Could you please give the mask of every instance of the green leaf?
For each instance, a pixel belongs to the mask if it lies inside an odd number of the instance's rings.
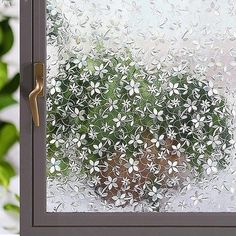
[[[8,187],[10,179],[9,181],[9,179],[7,171],[2,167],[0,165],[0,185],[4,186],[6,189]]]
[[[20,211],[20,207],[14,204],[8,203],[4,205],[3,208],[5,211],[13,213],[17,213],[17,215]]]
[[[4,186],[6,188],[8,187],[10,180],[15,174],[15,171],[13,167],[8,162],[2,161],[0,163],[0,185]]]
[[[0,22],[0,57],[1,57],[9,51],[12,47],[14,40],[13,32],[10,25],[9,24],[9,18],[6,18]]]
[[[17,101],[11,96],[13,95],[9,95],[5,94],[7,95],[0,95],[0,110],[1,110],[7,107],[17,103]]]
[[[2,89],[2,88],[5,84],[7,80],[8,76],[7,69],[7,64],[0,61],[0,89]]]
[[[4,186],[6,188],[8,187],[10,180],[14,175],[15,177],[15,171],[13,167],[12,168],[11,164],[5,161],[1,161],[0,164],[0,185]]]
[[[5,161],[0,161],[0,167],[4,168],[8,174],[7,174],[9,177],[10,178],[16,175],[15,171],[13,167],[9,162]]]
[[[0,91],[0,95],[5,94],[11,94],[13,93],[18,89],[20,80],[20,75],[18,72],[10,81],[6,83],[2,89]]]
[[[13,144],[17,141],[18,141],[19,137],[18,132],[14,124],[9,123],[5,122],[0,122],[0,158],[1,160],[9,150]]]

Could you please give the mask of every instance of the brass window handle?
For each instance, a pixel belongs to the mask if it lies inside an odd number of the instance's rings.
[[[42,63],[35,63],[34,66],[34,73],[35,83],[35,87],[29,95],[30,109],[31,107],[32,116],[35,126],[38,127],[40,126],[40,119],[38,105],[37,100],[38,96],[43,96],[44,94],[44,69],[45,71],[44,64]]]

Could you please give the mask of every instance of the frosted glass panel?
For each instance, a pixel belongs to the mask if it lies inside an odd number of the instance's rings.
[[[203,0],[143,0],[139,1],[117,0],[47,0],[47,7],[47,186],[47,212],[219,212],[236,211],[235,111],[236,73],[236,3],[232,0],[207,1]]]

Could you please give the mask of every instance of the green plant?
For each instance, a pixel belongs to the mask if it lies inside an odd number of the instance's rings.
[[[128,51],[116,53],[101,48],[91,51],[88,55],[81,58],[72,57],[59,67],[59,73],[49,82],[48,115],[48,152],[50,173],[51,177],[70,174],[72,161],[79,160],[83,171],[89,178],[94,177],[98,181],[94,184],[100,194],[107,199],[117,201],[120,205],[120,196],[124,195],[124,202],[135,199],[151,198],[154,203],[157,199],[156,194],[157,189],[162,189],[176,185],[175,181],[186,169],[201,176],[204,170],[209,174],[217,169],[224,168],[232,146],[230,142],[232,138],[232,133],[230,129],[231,114],[224,97],[220,96],[212,84],[201,74],[190,72],[187,66],[182,65],[180,72],[176,73],[174,69],[168,71],[148,72],[133,59]],[[129,186],[124,184],[124,179],[128,180]]]
[[[0,12],[0,112],[8,107],[17,103],[13,96],[14,92],[18,89],[20,77],[19,73],[15,74],[13,78],[9,78],[9,73],[8,64],[4,61],[4,57],[11,49],[13,45],[14,41],[14,37],[12,29],[9,23],[10,17],[3,16]],[[19,134],[16,126],[12,123],[5,120],[0,120],[0,184],[9,192],[8,188],[11,178],[16,175],[14,167],[6,160],[6,155],[14,144],[19,141]],[[6,203],[3,208],[7,211],[19,212],[19,206],[10,203]],[[17,200],[19,198],[16,196]]]

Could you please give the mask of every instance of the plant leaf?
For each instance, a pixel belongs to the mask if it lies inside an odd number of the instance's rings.
[[[2,159],[8,151],[13,144],[17,141],[18,141],[19,137],[18,132],[14,124],[9,123],[0,121],[0,155],[0,159]]]
[[[2,185],[6,188],[8,187],[10,180],[14,175],[15,177],[15,171],[11,164],[5,161],[1,161],[0,164],[0,185]]]
[[[12,47],[14,40],[13,32],[10,25],[9,24],[9,18],[6,18],[0,22],[0,57],[1,57],[9,51]]]
[[[4,210],[8,212],[17,213],[17,215],[20,211],[20,207],[14,204],[8,203],[4,205],[3,208]]]
[[[10,179],[11,178],[9,174],[7,169],[4,168],[4,167],[0,165],[0,185],[4,186],[6,189],[9,185]]]
[[[11,94],[15,92],[18,88],[19,87],[20,75],[18,72],[11,80],[4,85],[4,86],[0,91],[0,95],[5,94]]]
[[[3,62],[0,61],[0,89],[2,89],[2,88],[5,84],[7,80],[8,76],[7,69],[7,64]]]
[[[8,174],[9,178],[10,178],[14,176],[15,176],[16,172],[15,174],[15,171],[13,167],[9,162],[5,161],[0,161],[0,166],[5,169]]]
[[[7,95],[0,95],[0,110],[1,110],[7,107],[17,103],[17,101],[11,96],[13,95],[9,95],[5,94]]]
[[[5,161],[1,161],[0,164],[0,185],[5,186],[3,187],[7,188],[10,182],[10,180],[14,175],[15,177],[15,171],[11,164]]]

